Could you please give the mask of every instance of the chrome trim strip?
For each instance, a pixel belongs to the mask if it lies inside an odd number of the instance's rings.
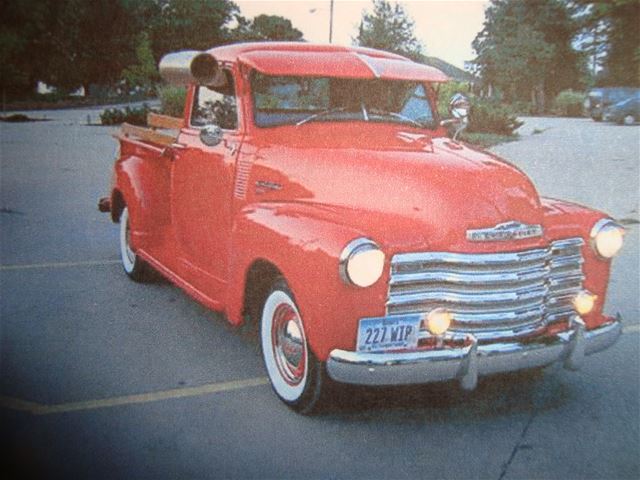
[[[583,356],[592,354],[607,348],[616,342],[622,331],[620,316],[618,318],[590,331],[585,331],[580,319],[573,321],[572,329],[552,337],[547,337],[544,342],[536,343],[500,342],[480,345],[473,336],[468,335],[469,345],[459,348],[448,348],[400,353],[360,353],[336,349],[331,352],[327,361],[327,371],[333,380],[344,383],[364,385],[394,385],[427,383],[458,379],[464,388],[475,388],[478,376],[546,366],[559,361],[563,362],[567,368],[574,368],[580,365]]]
[[[449,292],[443,289],[438,292],[429,292],[410,294],[405,294],[391,295],[386,305],[389,307],[404,305],[411,305],[428,302],[449,303],[459,303],[473,305],[489,306],[491,304],[507,302],[524,302],[528,300],[536,300],[545,295],[548,289],[543,286],[536,289],[531,288],[518,290],[492,291],[475,293],[459,292]]]
[[[488,254],[472,254],[441,252],[425,252],[398,254],[394,255],[392,262],[392,266],[398,266],[406,264],[425,263],[452,263],[458,265],[482,265],[491,266],[509,264],[514,263],[520,265],[526,262],[541,261],[546,260],[551,254],[548,249],[533,249],[519,252]]]
[[[367,58],[368,56],[358,53],[354,53],[355,56],[366,65],[369,70],[371,71],[375,78],[380,78],[380,74],[368,60]]]
[[[540,305],[524,310],[507,310],[503,312],[491,313],[479,313],[473,312],[467,313],[456,310],[455,315],[455,319],[462,321],[466,326],[473,327],[476,323],[478,327],[490,325],[497,322],[504,323],[514,322],[529,318],[539,318],[545,311],[544,305],[540,304]]]
[[[572,237],[574,238],[563,239],[552,242],[552,249],[561,249],[575,247],[580,247],[585,244],[584,240],[580,237]]]
[[[480,285],[524,283],[528,281],[539,280],[546,278],[550,272],[549,268],[542,265],[530,269],[508,272],[457,272],[450,270],[430,270],[429,272],[411,273],[395,273],[389,282],[392,287],[410,284],[421,283],[447,283],[469,285]]]

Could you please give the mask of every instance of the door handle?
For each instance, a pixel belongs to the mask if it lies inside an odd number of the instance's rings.
[[[238,149],[238,144],[236,143],[229,142],[225,140],[223,143],[224,147],[228,150],[231,156],[235,155]]]

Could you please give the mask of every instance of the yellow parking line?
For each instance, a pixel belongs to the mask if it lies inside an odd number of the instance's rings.
[[[162,391],[92,400],[51,405],[46,405],[0,395],[0,408],[7,408],[12,410],[21,411],[37,415],[43,415],[91,410],[119,406],[147,403],[171,399],[183,398],[225,392],[269,384],[268,377],[257,377],[248,379],[206,384],[201,386],[172,389]],[[624,334],[635,334],[640,333],[640,324],[624,326]]]
[[[43,269],[50,268],[66,268],[73,267],[96,266],[118,264],[121,260],[97,260],[95,261],[65,262],[32,264],[0,265],[0,271],[15,270]]]
[[[196,387],[181,388],[155,392],[75,402],[52,405],[44,405],[3,396],[0,396],[0,406],[14,410],[23,411],[36,415],[43,415],[81,411],[127,405],[155,402],[164,400],[198,396],[247,388],[269,384],[267,376],[248,379],[208,384]]]
[[[634,325],[623,326],[623,333],[639,333],[640,331],[640,324],[632,324]]]
[[[29,413],[33,413],[37,410],[43,407],[43,405],[37,403],[0,395],[0,408],[7,408],[12,410],[28,412]]]

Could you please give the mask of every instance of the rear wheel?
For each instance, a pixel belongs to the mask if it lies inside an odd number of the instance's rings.
[[[635,115],[629,114],[623,118],[623,123],[626,125],[634,125],[636,121]]]
[[[303,321],[292,294],[284,280],[280,279],[274,283],[263,304],[260,329],[261,345],[266,369],[274,391],[283,402],[293,409],[304,414],[310,413],[319,406],[321,395],[327,380],[324,373],[324,366],[311,351],[308,344]]]
[[[128,276],[133,280],[137,282],[141,282],[145,280],[147,271],[147,264],[136,254],[131,246],[130,239],[131,235],[130,226],[130,219],[128,209],[126,206],[122,212],[120,219],[120,252],[123,269]]]

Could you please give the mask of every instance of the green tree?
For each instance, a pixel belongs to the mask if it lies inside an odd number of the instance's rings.
[[[547,98],[553,98],[563,89],[580,87],[583,63],[581,55],[571,45],[579,26],[574,22],[566,5],[561,0],[544,0],[532,2],[524,2],[517,0],[493,0],[485,13],[486,17],[483,29],[473,41],[473,47],[477,55],[475,62],[486,85],[498,88],[509,102],[529,99],[539,112],[545,110]]]
[[[44,39],[46,30],[48,14],[48,5],[44,2],[37,0],[24,0],[22,1],[2,1],[0,11],[0,86],[4,94],[22,94],[33,89],[38,78],[41,67],[48,54],[47,45]]]
[[[373,12],[364,11],[359,27],[359,32],[357,37],[353,39],[354,44],[384,50],[402,55],[417,61],[422,61],[424,57],[424,45],[415,37],[415,23],[400,4],[396,3],[392,4],[386,0],[373,0]]]
[[[87,89],[90,84],[110,85],[118,80],[123,69],[135,61],[135,51],[136,39],[144,25],[143,9],[151,5],[152,1],[117,0],[42,0],[48,5],[46,31],[41,40],[47,53],[47,59],[40,65],[39,78],[52,85],[67,90],[83,86]]]
[[[262,14],[254,18],[252,24],[252,30],[256,33],[257,39],[272,41],[278,40],[289,41],[298,41],[302,39],[303,35],[301,31],[293,27],[291,21],[280,16]]]
[[[253,20],[249,20],[239,15],[235,16],[237,25],[230,33],[231,41],[303,41],[303,36],[302,32],[294,27],[289,19],[280,16],[263,14],[256,16]]]
[[[235,18],[239,11],[236,4],[228,0],[156,0],[160,13],[152,20],[150,30],[154,54],[158,59],[167,53],[184,49],[205,50],[217,45],[228,42],[232,36],[228,25]]]
[[[130,87],[140,87],[147,93],[153,93],[155,90],[155,85],[161,80],[158,71],[156,61],[153,55],[150,38],[147,32],[140,33],[136,53],[137,63],[129,66],[123,70],[122,77]]]
[[[640,86],[640,0],[609,0],[608,2],[584,0],[575,0],[577,17],[582,22],[583,30],[583,46],[592,59],[594,73],[600,65],[603,69],[599,76],[599,84],[604,86],[611,85],[617,85]]]
[[[135,40],[157,6],[154,0],[32,0],[6,1],[2,2],[0,20],[0,59],[2,63],[2,85],[19,84],[24,88],[34,88],[36,80],[42,80],[63,90],[68,90],[94,83],[106,85],[117,80],[123,68],[135,60]]]

